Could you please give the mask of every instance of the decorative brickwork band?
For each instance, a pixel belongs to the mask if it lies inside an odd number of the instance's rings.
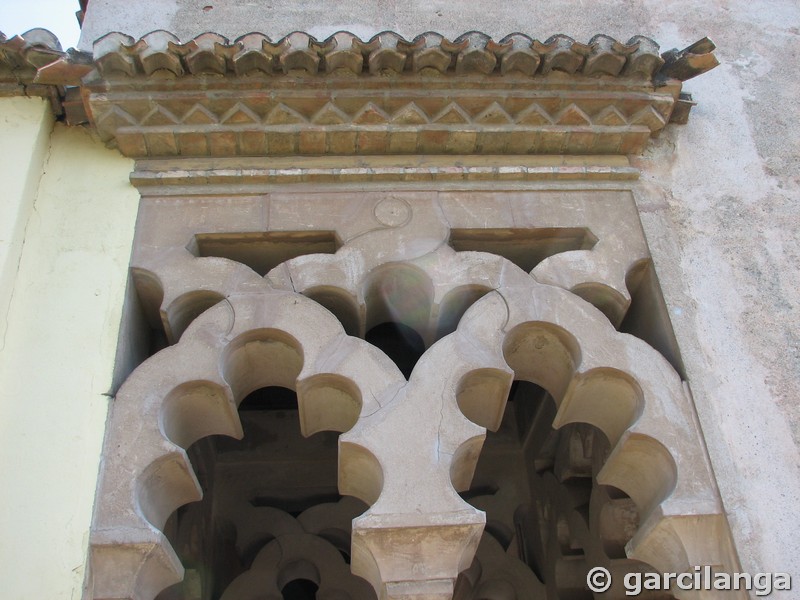
[[[468,32],[451,41],[435,32],[426,32],[409,41],[390,31],[382,32],[365,41],[343,30],[320,42],[308,33],[294,32],[275,42],[262,33],[250,33],[231,41],[217,33],[204,33],[185,43],[168,31],[154,31],[137,40],[115,31],[95,41],[93,55],[72,51],[62,52],[55,37],[41,29],[0,41],[0,84],[7,93],[31,93],[33,84],[53,93],[55,111],[60,113],[65,86],[76,86],[64,103],[68,123],[92,123],[106,142],[134,158],[173,156],[376,155],[409,154],[635,154],[671,120],[685,123],[691,103],[681,94],[682,82],[717,65],[711,40],[704,39],[683,50],[661,54],[655,41],[638,35],[623,43],[605,35],[596,35],[585,44],[560,34],[541,42],[517,32],[496,41],[481,32]]]

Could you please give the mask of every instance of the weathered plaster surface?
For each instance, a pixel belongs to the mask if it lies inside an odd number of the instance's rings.
[[[4,157],[0,165],[0,180],[3,186],[0,204],[0,350],[2,349],[7,323],[7,316],[16,278],[26,225],[31,212],[46,156],[53,119],[46,100],[38,98],[9,97],[0,99],[0,156]]]
[[[108,149],[82,129],[70,129],[57,125],[53,135],[27,228],[10,308],[5,343],[0,352],[0,438],[4,447],[0,457],[0,532],[0,579],[3,583],[2,597],[18,600],[64,599],[81,597],[91,514],[112,373],[138,196],[127,181],[133,163]],[[3,153],[5,160],[14,159],[12,151]]]
[[[795,266],[799,252],[796,233],[800,220],[795,204],[798,188],[795,141],[777,142],[754,125],[753,120],[765,118],[763,106],[754,116],[745,98],[757,90],[748,91],[748,83],[737,77],[740,66],[726,64],[693,86],[697,97],[703,99],[689,128],[668,132],[638,163],[645,171],[639,194],[640,210],[682,352],[721,491],[745,570],[800,572],[796,557],[798,525],[795,507],[800,499],[798,442],[800,417],[796,401],[800,364],[798,357],[798,275]],[[785,165],[779,172],[769,169],[770,162]]]
[[[673,127],[652,144],[650,151],[637,162],[644,172],[637,194],[643,221],[676,330],[708,446],[745,571],[787,571],[800,578],[796,508],[800,499],[799,466],[800,411],[796,401],[800,380],[797,259],[800,249],[796,234],[800,219],[794,204],[800,185],[800,144],[795,125],[799,116],[796,66],[800,52],[800,9],[794,2],[739,1],[707,3],[647,1],[636,5],[611,1],[586,4],[560,2],[538,3],[516,0],[493,5],[453,1],[337,3],[335,10],[327,3],[294,2],[287,6],[249,2],[186,1],[167,5],[166,17],[156,20],[146,1],[122,13],[123,0],[95,0],[115,21],[112,26],[89,15],[81,46],[88,49],[93,38],[111,28],[139,36],[156,27],[172,30],[185,39],[211,29],[232,37],[258,29],[276,38],[298,28],[322,37],[342,28],[363,36],[389,28],[409,37],[431,28],[450,36],[475,28],[497,37],[518,30],[543,38],[562,31],[584,42],[600,31],[624,40],[636,33],[651,36],[665,48],[684,46],[707,34],[716,42],[722,66],[685,86],[699,102],[687,127]]]
[[[800,185],[800,144],[789,123],[798,117],[796,72],[790,67],[800,56],[800,9],[789,3],[736,2],[701,21],[720,48],[721,67],[688,85],[699,102],[688,127],[669,130],[638,163],[644,173],[639,199],[642,218],[676,330],[714,467],[745,570],[800,572],[797,554],[799,528],[796,507],[800,501],[800,410],[797,405],[800,376],[800,330],[798,312],[800,279],[796,266],[800,249],[797,234],[800,218],[796,205]]]

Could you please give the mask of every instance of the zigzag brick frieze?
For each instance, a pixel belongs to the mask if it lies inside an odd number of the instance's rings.
[[[513,98],[506,102],[487,96],[481,100],[469,99],[469,104],[479,107],[484,104],[488,105],[476,114],[469,113],[458,100],[451,101],[442,110],[437,110],[437,102],[425,101],[423,106],[412,100],[398,109],[388,112],[367,98],[362,99],[364,105],[349,115],[352,105],[360,101],[355,99],[346,100],[348,112],[337,105],[337,99],[327,100],[297,99],[287,102],[264,103],[261,107],[250,107],[240,99],[231,99],[232,107],[224,102],[217,103],[218,111],[197,102],[187,112],[170,111],[179,107],[170,103],[168,108],[162,104],[157,104],[143,115],[138,111],[128,112],[116,106],[98,117],[98,123],[110,118],[120,121],[120,125],[151,126],[242,125],[309,125],[324,126],[347,125],[408,125],[453,124],[478,126],[483,125],[514,125],[627,127],[633,125],[644,125],[654,132],[666,126],[665,114],[670,105],[665,101],[654,106],[642,101],[632,104],[628,115],[623,114],[612,103],[591,115],[580,108],[581,99],[577,98],[562,109],[549,110],[548,103],[533,99]],[[303,112],[292,107],[305,104]],[[512,104],[516,104],[516,110],[508,110]],[[317,111],[315,104],[322,104]]]
[[[593,78],[513,81],[502,78],[428,78],[411,75],[400,84],[384,79],[333,78],[320,85],[318,78],[305,79],[301,88],[293,78],[273,79],[266,89],[262,78],[236,79],[237,85],[215,85],[225,81],[203,80],[201,89],[175,88],[173,82],[127,79],[87,84],[90,113],[101,137],[131,157],[398,154],[633,154],[641,152],[648,139],[668,123],[681,91],[675,83],[656,89],[650,85],[626,84],[598,86]]]

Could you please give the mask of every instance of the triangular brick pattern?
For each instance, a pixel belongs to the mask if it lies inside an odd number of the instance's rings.
[[[357,152],[375,154],[409,153],[429,154],[452,153],[448,146],[437,144],[434,132],[472,132],[473,143],[457,145],[456,154],[484,153],[479,139],[481,132],[491,132],[494,148],[518,148],[520,139],[531,139],[524,153],[553,153],[553,147],[535,142],[537,134],[559,134],[560,144],[558,151],[577,154],[624,153],[640,153],[649,136],[661,130],[668,122],[674,102],[672,94],[628,97],[627,92],[605,93],[602,99],[572,90],[555,90],[543,99],[543,93],[527,94],[515,87],[513,97],[506,91],[460,91],[459,98],[443,102],[431,98],[419,101],[411,90],[406,96],[399,90],[390,104],[368,90],[360,90],[343,99],[336,95],[301,97],[296,93],[282,102],[279,97],[265,101],[261,92],[224,92],[209,98],[198,98],[196,104],[187,111],[185,97],[172,99],[167,95],[153,96],[145,100],[139,95],[127,101],[123,94],[110,103],[105,94],[89,96],[97,127],[104,139],[111,140],[120,133],[130,134],[132,130],[146,139],[151,135],[178,135],[191,126],[199,136],[197,146],[183,146],[180,154],[202,156],[209,150],[207,135],[228,132],[236,140],[256,133],[268,140],[266,154],[305,153],[304,146],[295,142],[284,145],[283,139],[302,137],[306,131],[320,137],[321,146],[331,153],[350,154]],[[342,143],[348,135],[371,131],[380,126],[385,134],[368,148]],[[417,134],[411,145],[397,143],[411,132]],[[247,156],[246,146],[239,143],[236,150]],[[309,154],[320,153],[310,145]],[[277,138],[270,147],[269,138]]]

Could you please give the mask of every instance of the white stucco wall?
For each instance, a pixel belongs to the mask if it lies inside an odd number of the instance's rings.
[[[9,309],[4,341],[0,351],[0,533],[0,596],[13,600],[65,600],[81,597],[90,522],[110,388],[138,197],[127,179],[133,163],[91,137],[87,131],[58,124],[53,132],[43,166],[31,166],[41,173],[27,226],[22,226],[25,236]],[[6,191],[16,175],[25,172],[25,157],[12,150],[4,152],[4,160],[20,160],[19,171],[2,180]],[[9,126],[4,119],[8,104],[0,103],[0,139],[5,143]]]
[[[786,572],[792,575],[794,592],[774,592],[769,598],[794,599],[800,586],[800,451],[800,394],[800,275],[797,266],[800,255],[800,227],[798,161],[800,146],[797,135],[770,132],[787,108],[799,117],[797,100],[785,98],[771,77],[793,86],[775,48],[754,39],[755,45],[689,85],[699,103],[686,127],[668,129],[635,164],[644,171],[636,194],[644,227],[681,351],[709,452],[744,571],[751,572]],[[800,49],[795,35],[795,55]]]

